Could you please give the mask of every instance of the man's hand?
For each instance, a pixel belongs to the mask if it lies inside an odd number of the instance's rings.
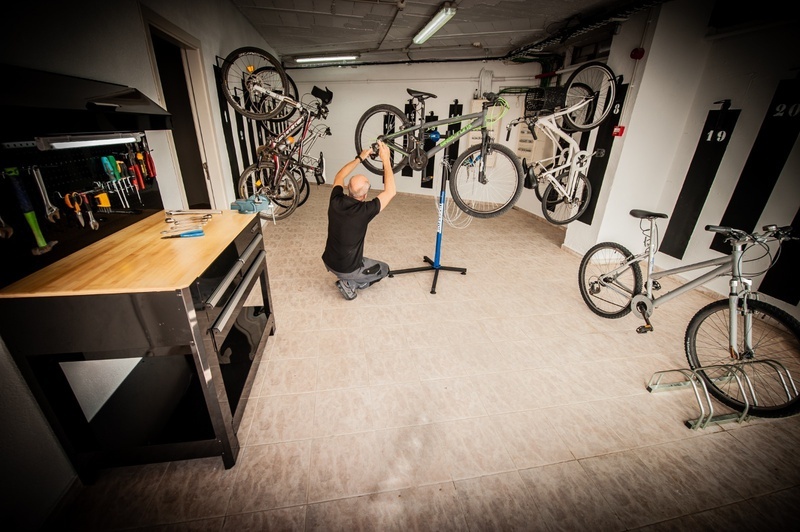
[[[372,147],[364,149],[359,155],[360,160],[366,160],[372,153]]]
[[[380,158],[385,165],[391,166],[391,154],[388,146],[382,142],[378,140],[378,154]]]

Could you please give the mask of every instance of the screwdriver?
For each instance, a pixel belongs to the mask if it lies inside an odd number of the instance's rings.
[[[204,232],[201,228],[197,230],[192,230],[174,234],[171,234],[160,237],[163,239],[176,238],[197,237],[204,236]]]

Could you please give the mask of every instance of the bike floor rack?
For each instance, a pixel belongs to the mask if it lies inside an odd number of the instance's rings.
[[[734,421],[741,424],[749,419],[750,404],[758,406],[757,396],[750,379],[743,368],[748,365],[763,364],[768,366],[775,371],[789,399],[797,396],[798,392],[790,373],[782,364],[773,360],[759,360],[738,364],[728,364],[708,366],[696,369],[679,368],[654,372],[646,388],[651,393],[675,390],[691,386],[699,406],[700,414],[698,418],[684,421],[687,427],[694,430],[705,428],[712,422],[719,424]],[[699,373],[710,369],[723,369],[728,371],[723,375],[713,380],[717,381],[734,379],[739,387],[740,393],[744,401],[744,407],[741,412],[737,412],[726,414],[714,415],[714,407],[704,379]],[[681,381],[662,383],[664,376],[671,373],[679,373],[685,378]]]

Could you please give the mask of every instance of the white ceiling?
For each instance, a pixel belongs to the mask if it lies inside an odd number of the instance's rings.
[[[610,32],[614,24],[641,10],[663,3],[655,0],[453,0],[457,13],[444,27],[422,45],[413,45],[412,38],[440,8],[443,2],[419,0],[231,0],[274,49],[286,66],[295,67],[294,57],[356,53],[361,55],[355,63],[380,64],[500,58],[521,61],[597,32]]]

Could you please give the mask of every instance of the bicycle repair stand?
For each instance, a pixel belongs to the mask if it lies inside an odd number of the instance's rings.
[[[462,268],[446,266],[442,266],[440,262],[443,226],[443,220],[445,205],[445,197],[446,185],[449,178],[449,171],[446,164],[443,168],[443,173],[441,183],[441,188],[438,205],[438,222],[434,261],[426,256],[422,257],[424,261],[430,264],[430,266],[398,270],[389,272],[388,277],[400,274],[434,270],[434,275],[430,293],[435,295],[439,272],[443,270],[458,272],[466,276],[466,268]]]

